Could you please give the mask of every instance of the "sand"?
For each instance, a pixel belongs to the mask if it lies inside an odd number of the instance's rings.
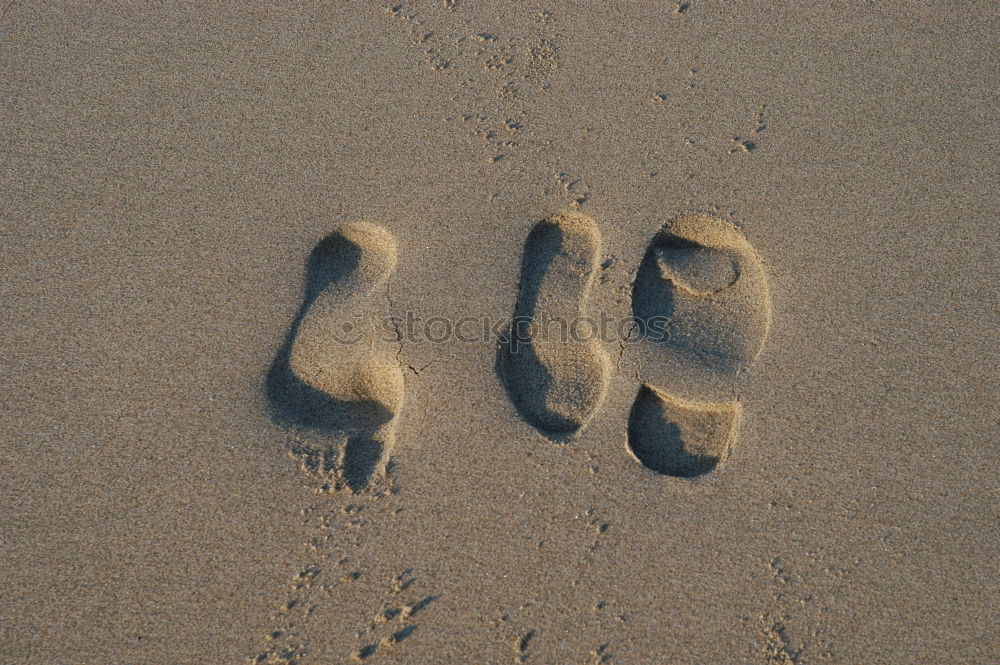
[[[369,2],[61,5],[18,0],[0,7],[0,225],[2,229],[0,662],[53,664],[350,663],[1000,663],[996,376],[1000,23],[990,3],[802,3],[770,9],[739,2]],[[460,317],[502,322],[525,310],[523,276],[544,266],[526,252],[533,227],[558,215],[583,216],[596,228],[599,256],[559,254],[538,276],[555,307],[631,321],[641,265],[691,338],[679,346],[613,335],[588,351],[556,349],[520,381],[555,376],[550,401],[571,417],[539,429],[512,400],[495,335],[444,335]],[[400,332],[349,353],[296,335],[311,315],[321,338],[341,311]],[[336,411],[336,422],[318,427],[268,381],[298,340],[303,361],[284,366]],[[746,242],[714,246],[705,234],[669,242],[671,221],[687,217],[714,219]],[[309,259],[327,238],[344,236],[361,257],[317,281]],[[382,240],[369,245],[346,232],[363,222]],[[753,256],[760,260],[760,279],[744,278]]]

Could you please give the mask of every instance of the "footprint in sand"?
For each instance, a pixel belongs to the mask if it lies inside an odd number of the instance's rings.
[[[343,225],[320,242],[308,258],[304,302],[266,379],[268,395],[276,419],[296,433],[292,448],[308,473],[332,480],[336,489],[345,486],[356,492],[367,487],[375,479],[384,476],[389,455],[393,447],[396,424],[404,399],[403,377],[392,349],[379,339],[378,316],[385,306],[385,286],[397,262],[396,241],[386,229],[372,223],[362,222]]]
[[[724,457],[734,442],[739,422],[740,410],[739,403],[735,401],[716,403],[686,401],[663,392],[647,384],[643,384],[633,405],[628,427],[628,446],[635,458],[648,468],[661,474],[679,477],[695,477],[711,471]]]
[[[587,296],[597,270],[601,249],[600,234],[594,221],[582,214],[566,212],[554,215],[536,224],[525,242],[520,289],[509,343],[502,345],[498,352],[497,370],[514,404],[525,419],[544,433],[555,438],[570,436],[586,424],[604,397],[609,377],[609,361],[598,340],[587,340],[573,332],[572,326],[585,314]]]
[[[639,268],[633,291],[633,312],[644,340],[653,346],[650,363],[645,366],[647,373],[659,369],[656,385],[683,385],[688,392],[709,386],[731,390],[737,377],[757,358],[768,334],[771,320],[770,296],[762,261],[740,231],[729,222],[707,215],[684,215],[671,220],[654,237]],[[629,420],[627,441],[628,449],[645,467],[670,476],[693,477],[709,472],[728,456],[739,427],[740,405],[736,400],[704,401],[683,399],[645,382],[635,400]]]

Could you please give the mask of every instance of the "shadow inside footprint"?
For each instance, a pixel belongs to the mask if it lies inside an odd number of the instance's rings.
[[[643,385],[632,408],[628,428],[628,448],[645,467],[665,475],[687,478],[703,475],[713,470],[728,453],[734,437],[739,414],[739,406],[736,402],[716,404],[688,402],[665,394],[648,385]]]
[[[513,341],[502,345],[497,355],[495,365],[495,372],[507,391],[520,416],[555,440],[568,439],[577,430],[579,424],[558,414],[539,409],[537,404],[546,402],[548,393],[553,390],[553,376],[537,356],[532,347]],[[522,389],[520,385],[530,382],[530,390]]]
[[[531,423],[538,422],[543,429],[556,432],[572,430],[567,424],[544,413],[538,414],[534,405],[545,402],[545,396],[552,388],[552,375],[538,358],[531,345],[528,333],[536,307],[541,279],[559,252],[559,232],[541,234],[533,230],[531,238],[537,238],[535,251],[523,259],[520,291],[508,339],[502,341],[496,357],[495,370],[521,416]],[[523,386],[531,386],[526,391]]]
[[[709,248],[691,240],[674,236],[661,232],[655,237],[641,263],[633,289],[633,311],[640,332],[650,339],[675,344],[678,340],[672,340],[666,327],[674,313],[678,291],[690,297],[704,298],[731,286],[739,277],[738,260],[722,250]]]
[[[641,262],[633,288],[633,312],[639,333],[646,339],[668,343],[670,336],[667,326],[674,311],[674,290],[663,287],[661,271],[657,260],[656,251],[659,244],[667,242],[670,238],[661,232],[654,239]]]
[[[539,406],[549,402],[548,396],[555,388],[553,375],[539,357],[532,343],[530,331],[538,304],[538,298],[543,278],[560,252],[562,232],[559,228],[535,227],[526,244],[533,249],[523,257],[520,291],[508,340],[502,344],[497,354],[495,370],[520,415],[528,422],[538,427],[557,440],[568,437],[579,427],[579,423]]]
[[[301,458],[305,470],[319,476],[327,476],[339,469],[350,490],[356,491],[367,486],[383,455],[383,443],[374,437],[380,426],[390,421],[394,415],[376,401],[341,401],[311,387],[296,376],[290,367],[290,351],[302,314],[300,313],[290,330],[267,375],[266,390],[274,421],[287,428],[315,432],[325,439],[347,435],[342,460],[331,444],[315,446],[309,445],[295,446],[291,451]]]
[[[291,366],[292,348],[304,317],[315,300],[329,287],[337,283],[350,281],[363,257],[361,249],[335,232],[316,245],[307,262],[305,292],[303,303],[267,373],[265,388],[274,421],[283,427],[321,435],[324,441],[338,436],[346,439],[342,459],[331,444],[293,445],[293,452],[300,457],[306,470],[319,475],[327,475],[338,469],[346,483],[353,491],[365,487],[382,458],[384,444],[374,436],[381,426],[390,421],[395,415],[381,403],[373,400],[338,400],[306,383],[296,375]]]
[[[290,365],[291,347],[297,333],[301,312],[285,339],[268,372],[266,383],[266,390],[274,421],[282,426],[331,434],[358,429],[374,431],[392,419],[394,414],[378,401],[344,401],[335,399],[326,393],[309,386],[293,372]]]

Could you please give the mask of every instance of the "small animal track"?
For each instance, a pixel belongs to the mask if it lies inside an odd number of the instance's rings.
[[[633,405],[628,428],[628,446],[635,458],[649,469],[667,475],[678,477],[695,477],[713,470],[727,455],[734,441],[739,421],[740,407],[738,402],[710,403],[689,402],[663,393],[648,385],[643,385]]]
[[[601,251],[600,235],[596,225],[590,218],[578,213],[560,213],[538,223],[529,234],[524,249],[520,288],[510,340],[498,351],[498,372],[514,404],[528,422],[551,436],[569,436],[584,426],[599,405],[606,391],[609,374],[609,360],[597,340],[573,340],[572,325],[584,314],[587,296],[599,266]]]
[[[413,569],[408,569],[393,578],[389,591],[390,600],[376,616],[371,619],[363,630],[357,631],[356,637],[363,643],[349,653],[353,662],[362,662],[382,651],[393,652],[418,629],[419,624],[413,623],[413,617],[437,599],[437,596],[427,596],[409,604],[401,603],[401,595],[408,590],[415,580],[411,575]]]
[[[740,231],[729,222],[707,215],[684,215],[671,220],[654,237],[639,269],[633,289],[633,312],[644,340],[651,340],[660,353],[655,356],[674,376],[659,375],[666,381],[675,381],[678,373],[693,381],[706,376],[729,385],[758,357],[771,325],[771,304],[762,261]],[[694,477],[708,473],[727,457],[738,430],[740,407],[738,401],[701,402],[682,399],[646,383],[642,386],[631,410],[626,445],[635,458],[649,469],[669,476]]]
[[[309,474],[332,478],[337,488],[345,484],[355,491],[366,488],[372,479],[385,473],[387,460],[394,443],[396,421],[403,404],[404,392],[402,373],[392,351],[377,344],[377,322],[373,315],[382,309],[386,282],[396,266],[396,244],[391,234],[376,224],[363,222],[344,225],[319,243],[308,258],[305,300],[266,379],[268,394],[276,419],[297,432],[292,448]]]
[[[384,563],[359,555],[363,531],[372,529],[376,534],[389,527],[398,511],[395,494],[369,494],[346,497],[342,494],[317,493],[312,502],[300,511],[310,536],[300,550],[301,561],[281,603],[271,615],[270,624],[257,647],[246,661],[250,665],[300,665],[314,663],[363,661],[377,654],[398,658],[415,639],[423,613],[441,596],[421,591],[423,584],[413,567]]]

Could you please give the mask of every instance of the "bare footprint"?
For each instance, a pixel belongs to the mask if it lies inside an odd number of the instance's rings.
[[[393,353],[379,337],[377,313],[383,311],[385,285],[397,262],[396,244],[391,234],[376,224],[362,222],[343,225],[319,243],[308,258],[305,300],[272,367],[267,380],[268,394],[277,420],[296,430],[299,439],[291,445],[308,473],[332,479],[338,488],[344,484],[356,491],[367,487],[374,478],[384,474],[395,437],[395,425],[403,403],[404,391],[402,374]]]
[[[601,402],[606,391],[609,373],[608,359],[592,330],[582,322],[587,296],[598,265],[601,247],[600,234],[594,221],[580,213],[555,214],[536,225],[527,238],[524,251],[520,288],[510,343],[503,346],[498,352],[498,372],[514,404],[527,421],[550,436],[568,436],[583,427]]]
[[[642,335],[652,348],[644,367],[658,385],[668,385],[690,392],[731,392],[739,375],[756,360],[771,329],[771,303],[763,262],[741,232],[729,222],[704,214],[677,216],[654,236],[640,267],[633,290],[633,312]],[[628,432],[628,449],[646,467],[666,475],[690,477],[708,473],[727,457],[738,428],[740,409],[736,401],[688,401],[647,383],[641,388],[633,406]]]

